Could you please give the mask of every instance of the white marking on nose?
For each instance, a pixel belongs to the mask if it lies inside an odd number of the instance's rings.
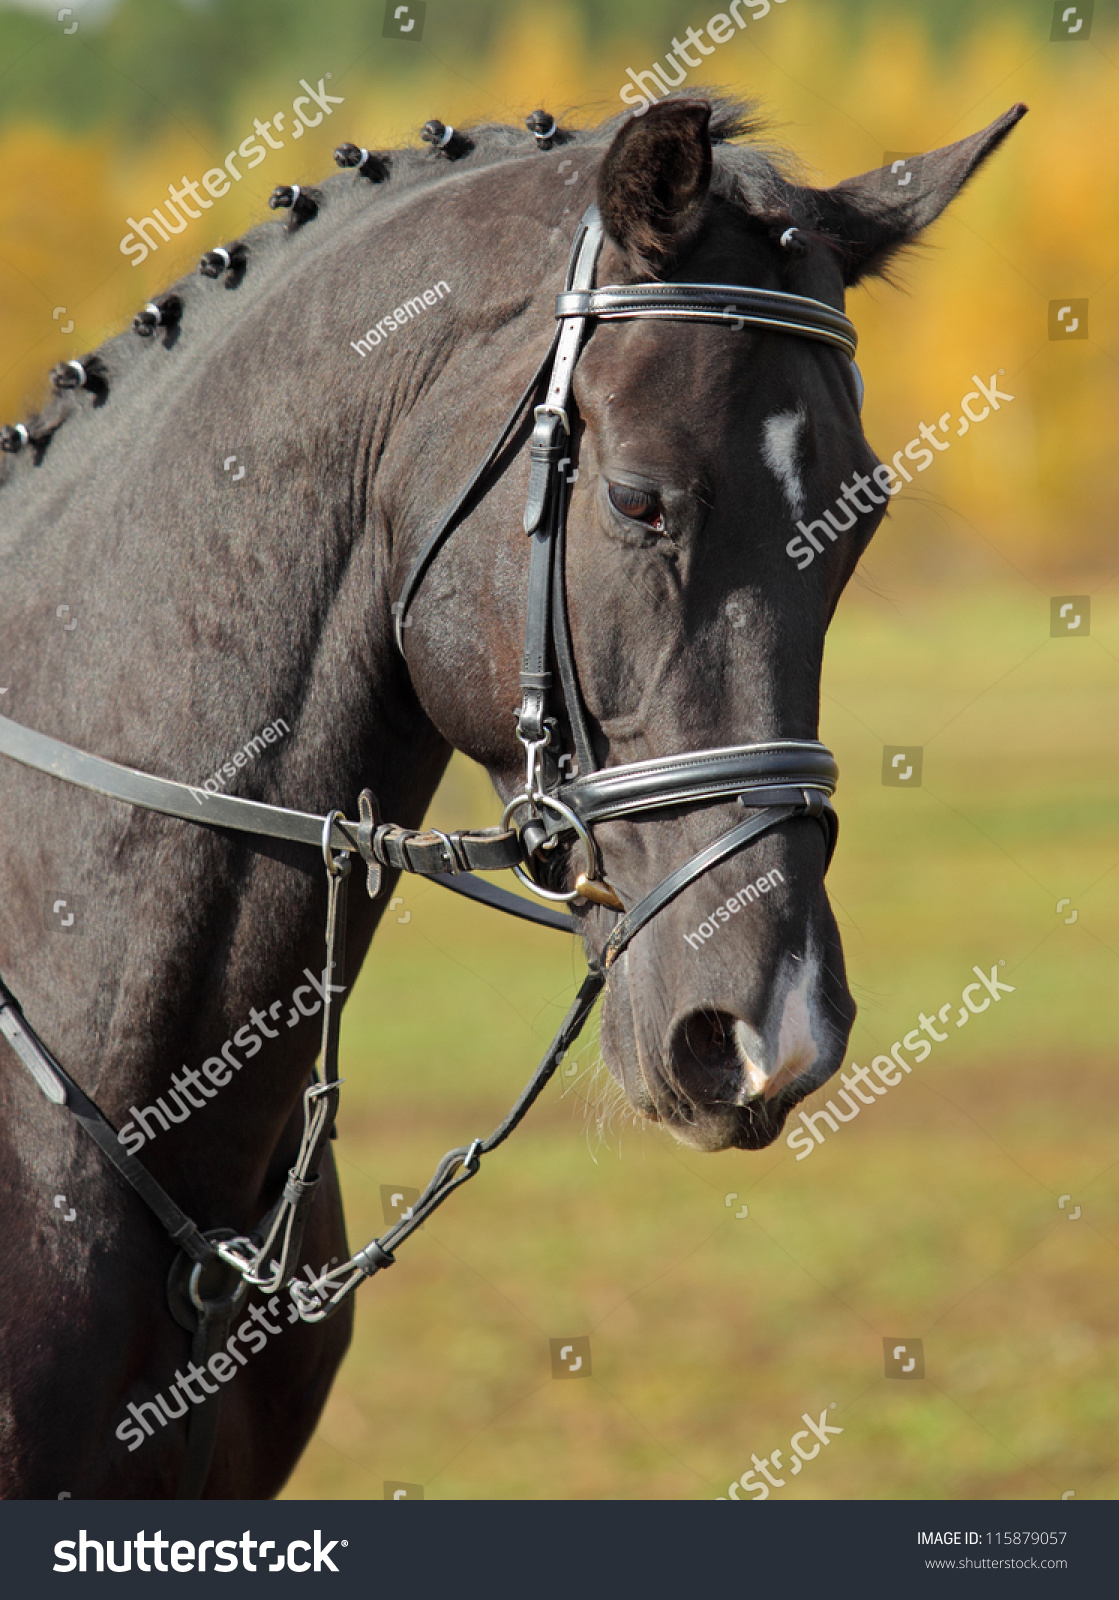
[[[800,472],[800,436],[808,417],[802,403],[795,410],[777,413],[767,418],[763,425],[761,453],[766,466],[774,473],[781,485],[794,517],[800,517],[805,509],[805,494]]]
[[[743,1072],[742,1102],[761,1095],[770,1099],[812,1067],[820,1053],[812,1023],[810,996],[817,990],[818,966],[814,956],[809,952],[802,964],[799,979],[787,990],[782,1006],[775,1047],[769,1048],[763,1035],[742,1019],[735,1024],[734,1037]]]

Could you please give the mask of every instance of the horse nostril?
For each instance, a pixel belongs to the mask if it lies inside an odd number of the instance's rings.
[[[735,1037],[736,1017],[714,1008],[703,1008],[688,1013],[678,1020],[671,1031],[668,1047],[668,1060],[675,1085],[690,1098],[707,1103],[714,1099],[733,1099],[737,1092],[742,1071],[742,1063]]]

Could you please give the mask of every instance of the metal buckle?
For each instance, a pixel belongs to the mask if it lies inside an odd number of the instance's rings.
[[[440,830],[432,828],[428,831],[442,842],[447,860],[446,872],[450,875],[460,875],[461,869],[458,863],[450,837]]]
[[[534,419],[538,421],[542,415],[556,417],[560,420],[565,434],[570,435],[570,425],[566,410],[561,406],[547,403],[535,406],[533,411]]]

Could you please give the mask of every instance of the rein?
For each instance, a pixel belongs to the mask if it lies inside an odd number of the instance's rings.
[[[515,1130],[548,1083],[591,1012],[614,962],[650,920],[696,879],[764,834],[799,816],[813,817],[825,830],[825,871],[835,847],[837,820],[831,802],[839,773],[831,753],[818,741],[776,739],[601,768],[597,767],[570,637],[563,579],[572,381],[588,326],[599,320],[680,319],[748,325],[817,340],[854,357],[857,334],[845,315],[813,299],[750,287],[688,284],[591,286],[604,234],[596,206],[590,207],[573,243],[553,342],[483,461],[422,546],[393,607],[396,641],[403,656],[406,615],[427,571],[479,492],[483,492],[546,374],[546,399],[535,407],[524,531],[530,540],[528,597],[517,734],[525,753],[525,788],[507,803],[500,828],[449,833],[407,829],[382,821],[374,795],[361,793],[356,823],[337,811],[321,816],[195,789],[102,759],[0,717],[0,756],[130,805],[202,825],[320,848],[328,880],[321,1079],[304,1090],[304,1128],[299,1153],[277,1201],[249,1235],[200,1230],[119,1140],[116,1129],[70,1077],[26,1020],[16,998],[0,978],[0,1029],[48,1101],[68,1109],[148,1207],[180,1251],[168,1282],[173,1312],[193,1332],[196,1361],[215,1347],[251,1286],[269,1296],[286,1285],[299,1318],[311,1324],[330,1316],[365,1279],[391,1265],[400,1246]],[[566,932],[577,931],[573,918],[476,879],[474,872],[510,869],[538,896],[563,903],[582,898],[621,913],[551,1043],[518,1100],[489,1136],[448,1151],[410,1213],[343,1263],[308,1282],[294,1277],[304,1225],[339,1104],[338,1049],[341,986],[329,980],[344,973],[346,881],[355,854],[365,863],[369,897],[378,895],[384,868],[415,873],[505,912]],[[591,829],[600,821],[735,798],[751,814],[693,855],[628,910],[605,878]],[[179,1499],[200,1495],[209,1468],[219,1415],[215,1404],[193,1412]],[[571,891],[550,890],[534,875],[570,843],[582,850],[583,862]],[[555,661],[577,772],[563,780],[551,660]]]

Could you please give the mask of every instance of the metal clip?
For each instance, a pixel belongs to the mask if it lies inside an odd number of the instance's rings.
[[[357,834],[358,850],[367,867],[367,892],[370,899],[375,899],[380,890],[382,878],[382,868],[374,853],[374,835],[381,822],[380,809],[375,795],[367,788],[360,793],[358,802],[360,819]]]
[[[535,805],[545,793],[544,752],[551,741],[551,732],[549,728],[541,740],[522,740],[526,754],[526,776],[525,793]]]
[[[327,872],[332,877],[343,877],[350,871],[350,851],[345,848],[338,850],[336,854],[331,842],[333,827],[336,821],[345,822],[344,813],[338,810],[332,810],[325,816],[322,837],[322,850]]]

